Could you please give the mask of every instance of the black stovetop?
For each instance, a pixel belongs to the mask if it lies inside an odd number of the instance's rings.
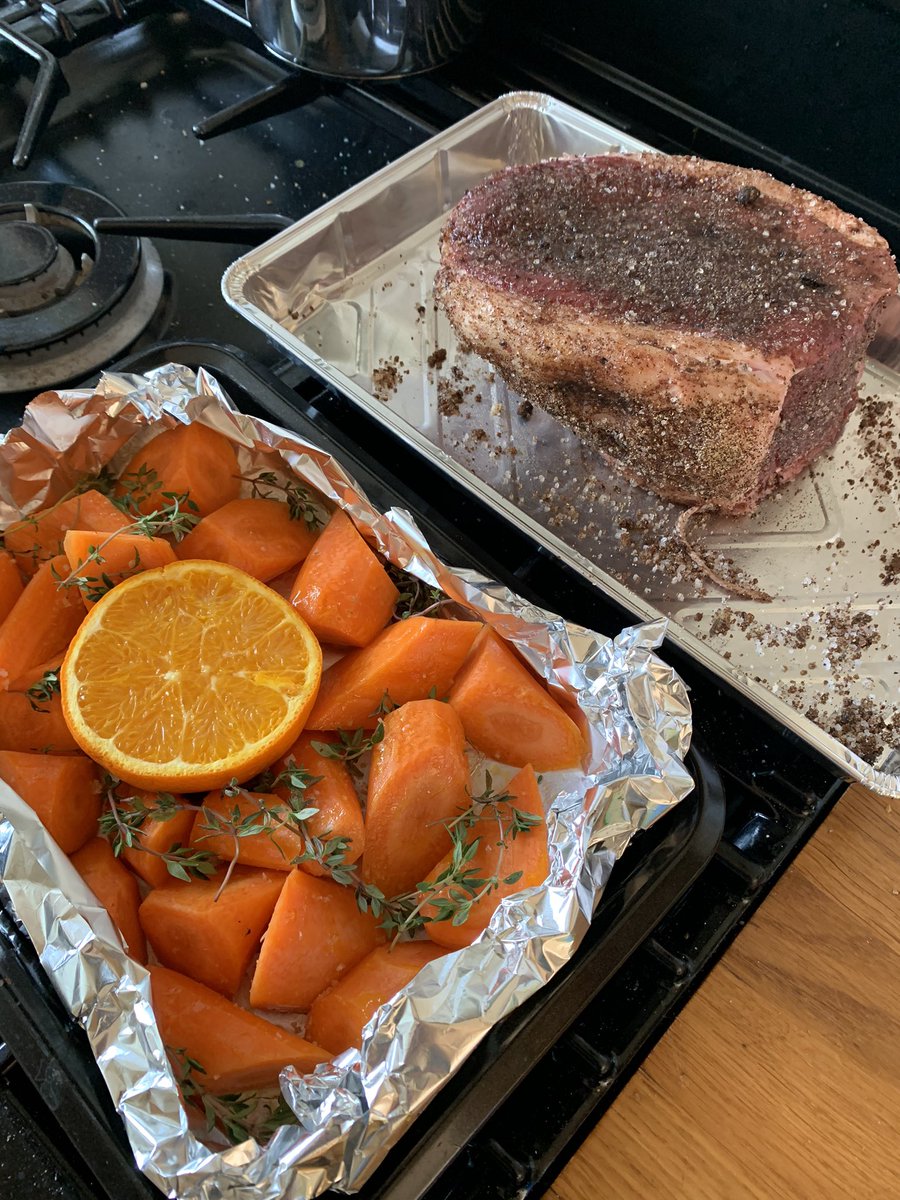
[[[184,5],[125,1],[130,23],[103,16],[96,39],[82,29],[68,43],[37,16],[29,16],[28,33],[59,48],[69,93],[58,102],[24,172],[10,164],[32,87],[0,42],[0,89],[15,80],[0,104],[0,188],[27,179],[99,191],[131,217],[243,214],[302,216],[496,95],[522,87],[550,91],[658,147],[772,167],[782,176],[844,200],[846,184],[813,177],[795,162],[773,162],[764,148],[569,46],[550,42],[526,28],[504,28],[504,13],[469,55],[428,77],[363,87],[294,76],[266,56],[241,18],[223,5],[194,0]],[[673,650],[669,652],[693,691],[698,734],[724,779],[725,831],[695,882],[573,1021],[563,1038],[517,1069],[522,1076],[496,1113],[484,1119],[449,1173],[425,1189],[403,1181],[431,1177],[422,1147],[392,1167],[372,1196],[523,1196],[541,1189],[748,914],[841,789],[833,769]],[[463,493],[451,499],[443,479],[441,512],[434,508],[435,476],[405,447],[287,360],[220,298],[220,276],[248,243],[153,239],[166,273],[164,304],[148,331],[131,348],[140,367],[172,357],[209,366],[229,380],[237,403],[249,405],[280,388],[281,402],[320,437],[332,439],[372,488],[411,507],[446,543],[540,603],[586,625],[614,630],[630,617]],[[68,1083],[41,1048],[15,1065],[0,1059],[0,1192],[43,1199],[108,1195],[123,1200],[125,1192],[103,1156],[120,1154],[115,1138],[97,1154],[74,1150],[60,1124]],[[29,393],[4,393],[0,352],[0,423],[16,424]],[[275,373],[269,381],[213,347],[230,344]],[[0,1001],[3,993],[3,952],[28,957],[12,930],[0,929]],[[78,1040],[43,996],[62,1047]],[[29,0],[0,0],[0,16],[38,10]],[[261,95],[263,104],[249,115],[219,113]],[[151,351],[159,340],[215,344]],[[200,141],[192,131],[205,123],[226,130]],[[99,1096],[96,1121],[111,1120]],[[107,0],[74,7],[102,11]]]

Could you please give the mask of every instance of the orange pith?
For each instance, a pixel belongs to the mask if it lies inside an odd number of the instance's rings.
[[[115,586],[91,609],[70,645],[61,670],[63,712],[72,735],[88,755],[122,780],[153,790],[199,791],[222,786],[233,778],[244,781],[287,751],[301,731],[314,701],[321,673],[321,650],[311,630],[286,600],[236,567],[210,561],[189,560],[146,571]]]

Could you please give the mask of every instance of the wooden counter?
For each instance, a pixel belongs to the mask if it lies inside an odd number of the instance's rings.
[[[854,786],[845,794],[548,1191],[549,1200],[813,1200],[898,1200],[900,1196],[900,806]]]

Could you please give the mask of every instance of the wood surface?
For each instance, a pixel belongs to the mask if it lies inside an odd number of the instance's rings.
[[[855,786],[847,791],[547,1192],[548,1200],[782,1200],[900,1200],[900,802],[892,803]]]

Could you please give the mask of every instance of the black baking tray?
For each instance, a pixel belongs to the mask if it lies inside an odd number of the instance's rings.
[[[648,831],[638,835],[623,862],[615,870],[591,928],[575,959],[544,989],[493,1030],[398,1145],[362,1194],[366,1197],[405,1200],[424,1195],[550,1050],[691,885],[716,852],[725,822],[725,803],[719,775],[706,757],[694,749],[688,763],[697,784],[690,797]],[[160,1195],[135,1168],[120,1119],[115,1112],[82,1030],[67,1014],[43,972],[33,947],[7,908],[0,903],[0,1031],[21,1071],[82,1159],[88,1173],[112,1200]],[[491,555],[476,551],[471,535],[455,537],[451,524],[414,502],[407,489],[321,419],[314,422],[297,411],[289,388],[227,352],[179,346],[124,364],[122,369],[143,371],[166,360],[206,366],[218,378],[241,410],[290,427],[339,458],[380,508],[400,503],[412,510],[437,551],[452,565],[469,565],[492,573]]]
[[[401,1141],[363,1191],[364,1200],[504,1200],[540,1194],[839,795],[844,784],[832,764],[668,644],[663,649],[693,691],[695,747],[689,761],[701,784],[677,809],[636,839],[614,873],[587,939],[570,967],[490,1036]],[[476,564],[536,603],[608,634],[633,621],[633,615],[534,544],[484,503],[451,488],[401,440],[365,420],[311,376],[286,363],[279,378],[237,351],[203,342],[160,346],[119,365],[140,373],[169,360],[207,369],[218,378],[239,408],[295,429],[339,458],[381,508],[397,503],[413,512],[436,552],[450,564]],[[35,960],[32,949],[0,905],[0,1027],[21,1063],[13,1069],[28,1092],[23,1106],[41,1106],[36,1132],[46,1150],[47,1111],[58,1121],[55,1153],[71,1181],[76,1169],[89,1180],[90,1194],[124,1200],[160,1195],[134,1168],[122,1130],[79,1028],[67,1017]]]

